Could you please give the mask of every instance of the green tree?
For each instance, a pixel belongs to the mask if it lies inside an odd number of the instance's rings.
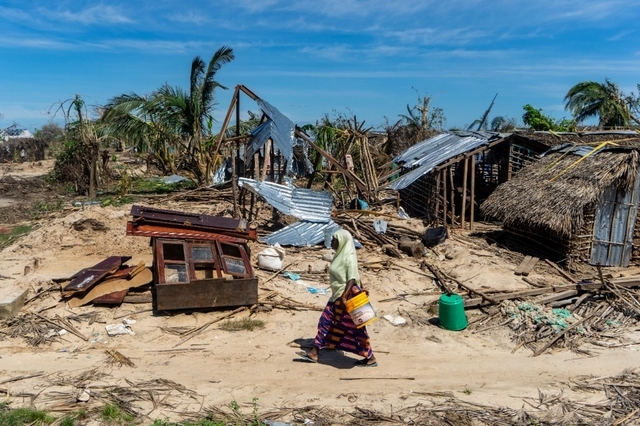
[[[46,143],[51,153],[52,152],[57,152],[59,149],[59,145],[63,143],[64,134],[65,134],[63,127],[56,123],[51,121],[40,128],[36,130],[34,136],[39,139],[40,139]]]
[[[223,46],[215,52],[207,64],[203,59],[197,56],[192,60],[188,91],[165,84],[148,96],[139,96],[134,93],[121,95],[113,98],[105,105],[102,119],[109,133],[148,151],[152,160],[165,172],[174,173],[177,167],[190,171],[200,184],[207,182],[213,167],[213,156],[212,149],[214,136],[212,130],[214,119],[212,114],[215,104],[215,89],[227,89],[214,79],[223,65],[234,60],[234,53],[230,47]]]
[[[596,117],[600,120],[598,126],[601,128],[610,127],[627,127],[631,120],[640,125],[640,121],[636,116],[632,114],[629,104],[632,102],[633,96],[629,97],[622,92],[615,83],[606,78],[604,83],[600,83],[592,81],[585,81],[577,84],[570,88],[565,97],[565,109],[571,112],[575,120],[580,123],[589,118]]]
[[[555,119],[542,113],[542,109],[537,109],[527,103],[523,108],[525,111],[522,118],[525,125],[529,126],[531,129],[539,131],[570,131],[575,130],[575,123],[565,118],[558,120]]]

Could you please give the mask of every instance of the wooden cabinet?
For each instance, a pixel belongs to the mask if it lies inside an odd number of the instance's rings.
[[[154,271],[156,275],[156,310],[187,309],[250,305],[257,303],[258,297],[258,284],[249,260],[248,247],[242,243],[214,240],[186,240],[162,238],[152,238],[154,254]]]

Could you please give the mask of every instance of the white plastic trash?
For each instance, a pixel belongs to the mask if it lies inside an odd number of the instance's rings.
[[[283,268],[283,263],[285,255],[285,250],[277,243],[273,246],[271,246],[258,253],[258,266],[263,269],[274,271],[278,271]]]

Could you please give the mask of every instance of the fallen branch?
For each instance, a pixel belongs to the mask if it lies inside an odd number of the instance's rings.
[[[204,331],[211,325],[222,320],[230,317],[236,314],[249,309],[246,307],[240,307],[231,312],[221,316],[215,319],[192,331],[189,336],[183,339],[175,345],[173,346],[174,348],[184,343],[197,335],[201,334]]]

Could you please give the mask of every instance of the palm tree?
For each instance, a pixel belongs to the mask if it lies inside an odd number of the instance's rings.
[[[231,48],[224,46],[215,52],[208,64],[197,55],[193,60],[191,66],[189,91],[166,84],[159,88],[147,97],[134,94],[116,96],[105,105],[102,119],[110,134],[134,141],[137,146],[147,148],[153,160],[166,172],[174,173],[175,163],[179,159],[182,167],[192,172],[199,183],[205,183],[212,170],[213,164],[213,153],[209,152],[213,136],[211,129],[214,120],[212,114],[215,103],[214,93],[217,88],[227,89],[215,80],[216,74],[223,65],[233,60],[234,56]]]
[[[592,81],[581,82],[573,86],[568,92],[565,97],[565,108],[571,112],[577,122],[581,122],[588,118],[595,117],[599,117],[599,127],[624,127],[629,125],[630,120],[640,124],[640,120],[631,113],[628,103],[628,97],[618,88],[617,84],[613,83],[609,79],[605,79],[605,83],[600,83]]]

